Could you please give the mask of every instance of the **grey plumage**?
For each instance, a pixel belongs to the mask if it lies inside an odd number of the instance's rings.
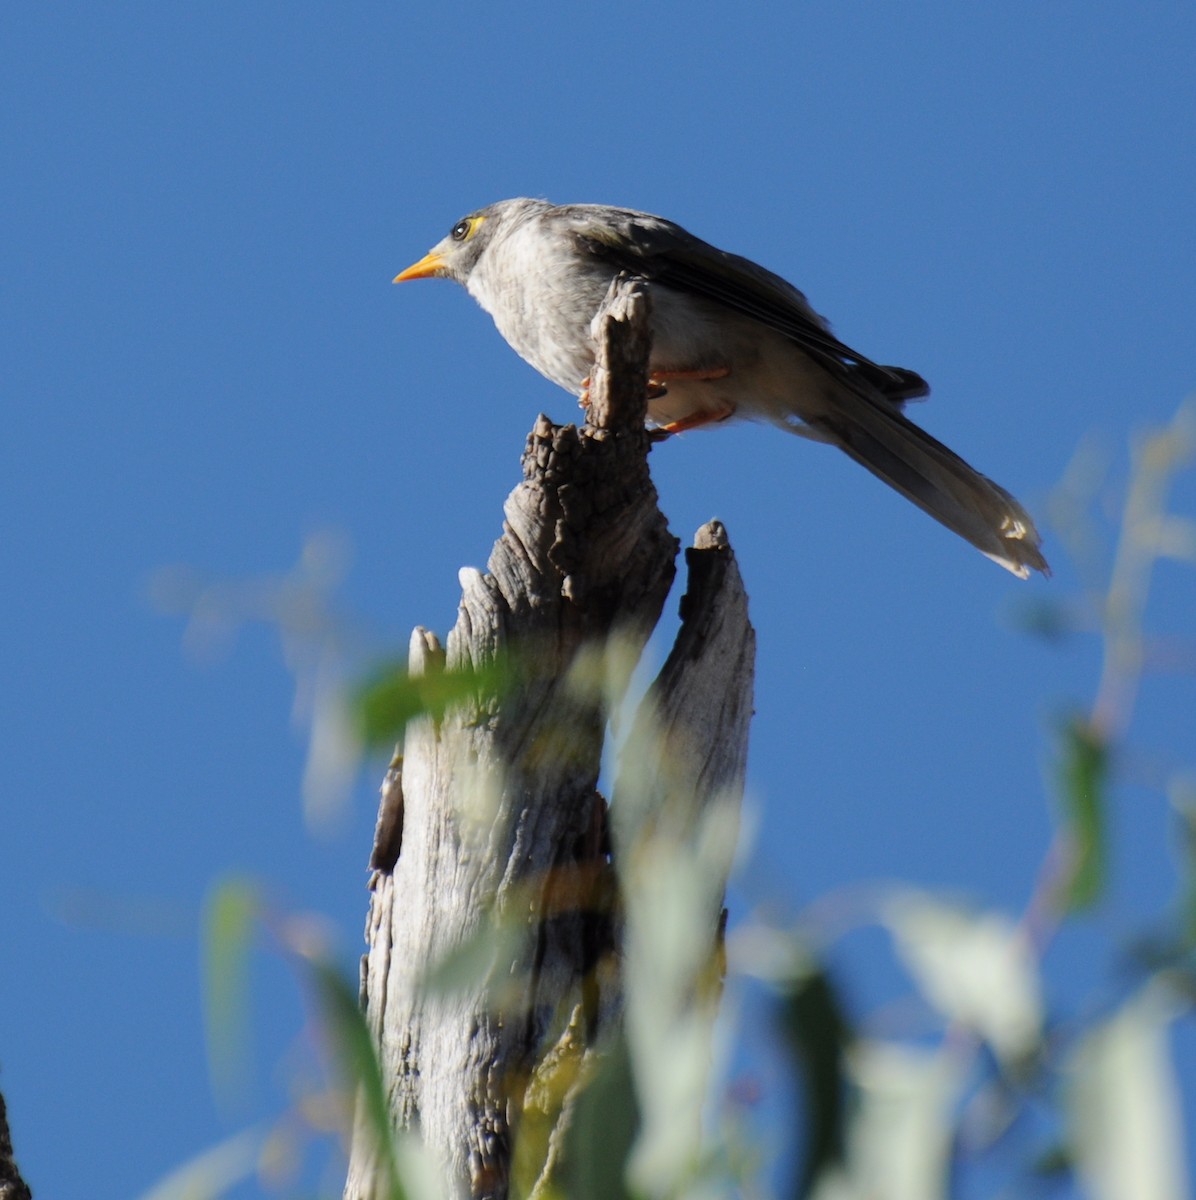
[[[589,326],[617,272],[625,271],[649,280],[653,294],[650,420],[667,430],[680,431],[734,416],[762,417],[786,429],[834,445],[1018,577],[1048,569],[1033,522],[1017,500],[906,418],[903,404],[930,391],[923,378],[910,370],[874,363],[840,342],[798,289],[751,261],[715,248],[663,218],[631,210],[594,205],[553,205],[541,200],[517,199],[495,203],[463,218],[431,252],[395,280],[440,276],[456,279],[491,314],[504,338],[532,366],[567,390],[581,396],[593,358]]]

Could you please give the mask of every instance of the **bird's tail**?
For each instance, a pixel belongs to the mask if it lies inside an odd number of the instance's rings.
[[[896,405],[881,399],[874,399],[844,387],[838,389],[830,405],[809,423],[820,439],[829,441],[998,564],[1025,579],[1033,569],[1049,575],[1049,567],[1040,550],[1039,536],[1030,516],[1012,495],[982,474],[903,415]]]

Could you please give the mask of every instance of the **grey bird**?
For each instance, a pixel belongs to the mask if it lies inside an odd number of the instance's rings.
[[[542,200],[521,198],[498,202],[464,217],[425,257],[396,276],[395,282],[431,277],[456,279],[490,313],[503,337],[532,367],[585,402],[594,352],[589,328],[615,277],[623,271],[649,281],[653,301],[648,418],[665,433],[676,433],[736,417],[762,417],[788,430],[837,447],[990,558],[1023,579],[1033,570],[1049,573],[1032,519],[1018,501],[908,419],[902,411],[906,402],[928,394],[927,382],[910,370],[876,364],[840,342],[798,289],[748,259],[717,249],[666,219],[633,210],[588,204],[558,206]]]

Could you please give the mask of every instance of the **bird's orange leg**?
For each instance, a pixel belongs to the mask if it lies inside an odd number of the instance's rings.
[[[716,368],[688,370],[660,370],[652,372],[648,380],[648,400],[656,399],[667,394],[667,383],[674,380],[709,381],[727,377],[730,373],[729,367],[721,366]],[[678,421],[657,427],[653,432],[661,436],[682,432],[727,419],[735,411],[732,406],[725,409],[696,413]],[[590,395],[591,377],[587,376],[581,382],[582,391],[579,396],[579,406],[585,409],[591,405]]]
[[[649,379],[649,387],[662,387],[672,380],[687,380],[706,381],[719,379],[727,377],[730,373],[729,367],[722,366],[713,368],[689,370],[659,370],[651,372]]]
[[[674,380],[709,381],[727,377],[731,371],[726,365],[712,368],[688,370],[654,370],[649,377],[649,400],[667,394],[667,383]],[[723,409],[698,412],[677,421],[658,426],[653,432],[657,437],[662,438],[671,434],[683,432],[726,419],[734,413],[734,406]]]
[[[735,410],[732,406],[719,410],[696,412],[685,418],[659,426],[653,432],[663,435],[669,435],[684,432],[726,420],[732,416]]]
[[[648,399],[654,400],[668,393],[668,379],[726,379],[731,373],[731,367],[706,367],[696,371],[654,371],[648,378]],[[666,438],[672,433],[684,433],[688,430],[696,430],[704,425],[714,425],[716,421],[724,421],[733,414],[735,408],[713,408],[686,416],[677,421],[669,421],[667,425],[657,425],[653,432],[657,438]]]

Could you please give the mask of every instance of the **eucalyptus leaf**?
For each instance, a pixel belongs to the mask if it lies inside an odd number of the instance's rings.
[[[948,1053],[861,1039],[854,1044],[847,1060],[855,1092],[844,1167],[823,1173],[812,1194],[813,1200],[939,1200],[947,1195],[954,1109],[963,1088],[961,1067]]]
[[[640,1113],[627,1041],[621,1034],[599,1059],[596,1070],[578,1099],[565,1138],[565,1148],[560,1178],[562,1194],[572,1200],[633,1200],[626,1183],[627,1165],[639,1131]]]
[[[485,703],[509,685],[510,667],[502,660],[496,659],[481,666],[429,671],[421,674],[410,674],[405,665],[395,662],[383,664],[356,688],[351,705],[362,741],[369,750],[388,749],[401,737],[409,721],[425,716],[441,719],[450,706],[472,700]]]
[[[1076,911],[1092,907],[1105,889],[1107,870],[1107,816],[1110,755],[1108,742],[1085,718],[1073,717],[1065,723],[1060,732],[1061,747],[1058,768],[1058,789],[1069,841],[1070,867],[1067,884],[1060,899],[1066,910]]]
[[[176,1168],[140,1196],[139,1200],[215,1200],[255,1173],[265,1134],[261,1129],[249,1129],[234,1135],[196,1155]]]
[[[396,1154],[396,1141],[386,1096],[386,1088],[374,1041],[361,1010],[358,989],[350,985],[334,967],[327,963],[309,960],[316,992],[323,1012],[325,1026],[332,1039],[339,1065],[353,1087],[358,1107],[358,1118],[371,1138],[380,1168],[379,1178],[384,1181],[386,1200],[407,1200],[408,1195],[429,1193],[408,1193],[402,1182],[401,1164]]]
[[[1179,1084],[1170,1058],[1167,1035],[1169,1024],[1180,1012],[1179,1004],[1157,981],[1135,997],[1110,1019],[1089,1032],[1076,1047],[1069,1061],[1070,1080],[1064,1100],[1071,1128],[1073,1159],[1094,1200],[1185,1200],[1190,1195],[1185,1156]]]
[[[230,878],[216,885],[208,895],[204,910],[201,943],[204,1010],[209,1067],[214,1093],[224,1105],[235,1103],[247,1091],[252,1055],[250,1051],[250,1015],[249,953],[260,902],[257,885],[246,878]]]
[[[943,903],[918,892],[897,893],[883,907],[883,919],[893,934],[896,948],[926,1000],[948,1020],[959,1022],[982,1037],[1005,1064],[1015,1067],[1033,1055],[1040,1043],[1044,1016],[1038,968],[1026,938],[1008,917],[994,912],[975,913]]]
[[[490,983],[496,968],[506,968],[518,958],[519,947],[528,934],[522,923],[486,917],[479,928],[463,942],[447,951],[440,959],[431,965],[424,978],[424,986],[431,993],[442,996],[465,990],[481,989]]]
[[[845,1147],[846,1113],[845,1057],[851,1034],[848,1020],[830,979],[823,971],[816,969],[792,980],[784,989],[781,1007],[782,1034],[797,1066],[802,1081],[804,1100],[801,1136],[806,1152],[794,1191],[799,1200],[811,1196],[817,1183],[831,1168],[843,1162]]]

